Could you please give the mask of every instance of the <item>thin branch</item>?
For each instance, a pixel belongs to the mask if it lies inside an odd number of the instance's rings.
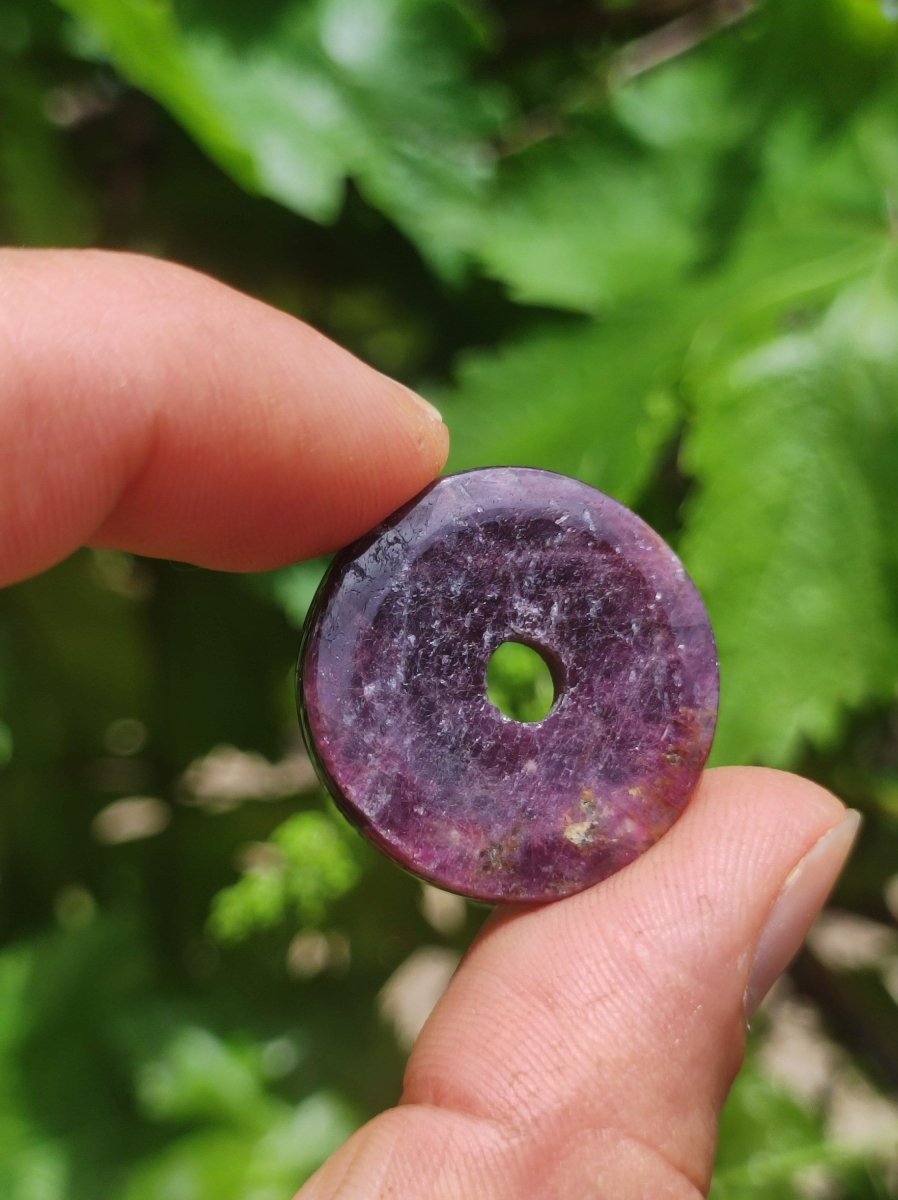
[[[599,64],[590,79],[576,82],[560,95],[552,108],[545,106],[526,115],[509,132],[497,150],[498,157],[513,154],[565,131],[572,114],[588,107],[600,105],[609,93],[631,79],[691,50],[718,32],[743,20],[757,8],[757,0],[691,0],[689,11],[623,48],[609,60]],[[670,11],[674,7],[669,1],[652,7],[653,12]],[[602,10],[589,9],[605,18],[612,16]],[[684,8],[681,1],[676,7]]]
[[[720,31],[741,21],[757,8],[757,0],[710,0],[697,6],[691,11],[631,43],[621,50],[612,62],[609,73],[609,86],[615,89],[629,80],[688,52]]]

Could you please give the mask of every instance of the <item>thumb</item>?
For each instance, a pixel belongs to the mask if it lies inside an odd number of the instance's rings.
[[[544,1200],[691,1198],[705,1194],[712,1168],[719,1111],[743,1055],[746,1016],[792,957],[841,870],[857,830],[858,817],[817,786],[795,777],[759,768],[709,771],[691,807],[657,847],[604,884],[552,905],[497,917],[476,943],[420,1038],[408,1068],[403,1104],[362,1129],[301,1196],[321,1200],[366,1200],[389,1195],[446,1200],[476,1195],[483,1200],[510,1200],[525,1195]]]

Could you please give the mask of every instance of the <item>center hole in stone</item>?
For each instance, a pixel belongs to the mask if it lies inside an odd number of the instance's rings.
[[[522,642],[510,640],[500,645],[491,656],[487,666],[487,696],[491,703],[508,717],[523,723],[531,723],[543,720],[551,710],[556,700],[556,685],[549,662],[540,650]]]

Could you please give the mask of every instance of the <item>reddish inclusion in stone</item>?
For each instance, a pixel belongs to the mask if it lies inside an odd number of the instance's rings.
[[[603,879],[636,858],[668,829],[688,802],[710,750],[718,704],[718,668],[713,634],[700,596],[673,552],[641,519],[609,497],[574,479],[530,468],[488,468],[442,478],[334,560],[306,622],[299,672],[299,713],[309,751],[325,785],[348,818],[401,866],[441,887],[482,900],[530,902],[562,897]],[[507,640],[531,644],[549,661],[556,683],[556,702],[544,721],[522,724],[501,713],[486,697],[486,667],[493,652]]]

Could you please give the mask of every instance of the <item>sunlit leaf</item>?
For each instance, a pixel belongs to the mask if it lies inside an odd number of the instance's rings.
[[[122,72],[171,110],[216,161],[248,189],[268,195],[300,213],[322,221],[334,220],[341,206],[347,177],[423,245],[424,252],[445,266],[452,263],[491,167],[482,140],[496,129],[504,104],[496,90],[475,86],[471,76],[488,34],[475,8],[445,0],[324,0],[320,3],[257,4],[250,9],[206,1],[176,4],[169,0],[60,0],[64,7],[85,21]]]
[[[152,1119],[213,1121],[253,1126],[266,1107],[258,1054],[247,1048],[227,1044],[207,1030],[189,1027],[180,1030],[161,1056],[142,1067],[137,1078],[138,1098],[145,1111]]]
[[[892,694],[898,679],[898,630],[895,626],[894,462],[898,461],[898,347],[898,297],[892,279],[879,275],[841,296],[812,330],[771,338],[740,358],[719,363],[696,388],[696,420],[687,442],[685,464],[701,485],[689,508],[683,555],[707,599],[718,640],[722,667],[722,708],[715,756],[721,761],[789,762],[805,741],[829,746],[837,735],[847,711]]]
[[[459,469],[499,463],[538,466],[579,477],[626,502],[633,502],[647,481],[675,427],[678,409],[670,386],[685,336],[679,314],[661,305],[632,310],[605,324],[585,321],[545,327],[495,351],[471,355],[461,362],[457,389],[447,398],[446,418],[453,436],[452,467]]]
[[[703,237],[699,220],[706,189],[707,158],[698,164],[677,153],[650,152],[618,127],[587,127],[577,135],[548,139],[506,161],[492,202],[480,222],[475,251],[486,271],[508,284],[516,300],[596,313],[619,301],[669,287],[698,257]]]
[[[254,930],[274,926],[289,913],[302,924],[316,925],[321,922],[331,905],[352,890],[362,875],[356,845],[342,825],[323,813],[303,812],[291,817],[275,831],[258,864],[248,869],[240,880],[216,896],[210,919],[211,930],[223,941],[240,941]]]

